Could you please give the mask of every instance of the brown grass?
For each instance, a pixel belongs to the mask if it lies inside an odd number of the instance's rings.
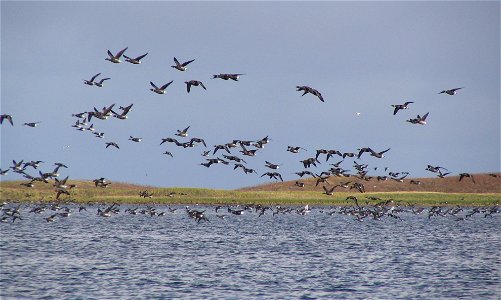
[[[355,177],[331,177],[327,180],[329,184],[321,183],[315,187],[316,182],[315,178],[300,179],[291,181],[271,183],[238,189],[244,191],[314,191],[323,192],[323,185],[329,188],[342,182],[346,182],[351,181],[351,183],[358,182],[363,184],[366,192],[370,193],[389,192],[427,192],[450,193],[501,193],[501,178],[497,178],[484,174],[472,174],[476,183],[472,182],[471,178],[464,178],[459,182],[459,176],[450,176],[443,178],[412,178],[421,182],[421,185],[411,184],[409,179],[405,178],[403,183],[389,179],[385,181],[378,181],[375,177],[369,181],[361,180]],[[296,181],[304,182],[306,187],[300,188],[295,185]],[[335,192],[349,191],[350,190],[338,187]]]

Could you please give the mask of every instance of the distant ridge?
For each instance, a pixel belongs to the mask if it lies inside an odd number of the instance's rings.
[[[480,173],[476,174],[472,174],[475,180],[475,184],[470,178],[464,178],[459,182],[459,176],[448,176],[444,178],[405,178],[403,183],[390,179],[383,181],[378,181],[374,176],[370,181],[362,180],[354,176],[346,177],[340,177],[332,176],[327,179],[329,184],[320,183],[316,187],[317,178],[299,178],[296,180],[268,183],[255,186],[241,188],[240,191],[314,191],[323,192],[323,185],[329,188],[341,183],[352,182],[350,183],[358,182],[364,184],[366,193],[379,192],[430,192],[453,193],[501,193],[501,178],[492,177],[486,173]],[[338,187],[334,192],[348,192],[351,190]],[[295,181],[303,182],[306,186],[302,187],[296,186]],[[418,185],[409,183],[412,180],[422,182]],[[488,173],[495,174],[501,177],[501,173]],[[351,192],[358,193],[354,188]]]

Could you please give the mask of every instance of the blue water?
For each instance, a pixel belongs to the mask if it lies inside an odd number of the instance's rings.
[[[428,217],[428,208],[420,216],[410,212],[399,212],[400,220],[386,216],[378,220],[367,218],[360,222],[353,216],[338,214],[339,208],[314,208],[304,216],[294,213],[272,215],[271,210],[259,217],[258,213],[247,211],[242,215],[233,215],[223,208],[216,215],[228,215],[224,220],[216,216],[215,207],[195,207],[204,211],[209,222],[197,222],[188,216],[183,206],[173,213],[165,206],[154,206],[157,212],[165,212],[165,216],[133,215],[124,212],[129,206],[119,206],[120,212],[107,218],[96,215],[98,206],[87,207],[87,211],[78,212],[78,206],[69,205],[72,212],[69,217],[56,217],[54,222],[46,222],[45,218],[55,213],[50,210],[37,214],[28,212],[35,206],[23,206],[20,210],[21,219],[0,224],[0,299],[287,299],[497,299],[501,298],[501,240],[500,235],[501,213],[486,217],[481,212],[464,220],[459,219],[472,210],[468,208],[456,215]]]

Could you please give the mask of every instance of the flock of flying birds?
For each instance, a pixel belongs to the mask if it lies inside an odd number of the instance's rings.
[[[376,150],[370,147],[363,147],[352,152],[343,152],[333,149],[316,149],[316,155],[298,161],[305,169],[294,173],[301,178],[306,175],[316,178],[316,186],[322,184],[325,195],[332,195],[336,188],[354,189],[362,193],[366,191],[363,182],[374,179],[379,181],[392,180],[402,183],[409,173],[390,171],[385,175],[375,177],[368,174],[368,165],[353,161],[356,173],[348,173],[351,171],[341,167],[341,163],[347,158],[360,159],[365,154],[377,158],[383,158],[390,148],[383,150]],[[268,170],[261,174],[248,166],[246,160],[256,156],[271,140],[268,136],[255,140],[235,139],[209,147],[204,139],[199,137],[192,137],[188,138],[190,126],[178,130],[173,137],[161,138],[158,145],[171,144],[184,149],[202,145],[204,149],[201,154],[206,159],[199,164],[207,168],[217,164],[230,166],[235,170],[240,170],[245,174],[254,174],[283,182],[282,174],[278,171],[281,165],[275,162],[265,161],[264,167]],[[7,175],[9,170],[20,174],[30,181],[21,184],[27,187],[33,187],[36,182],[48,183],[53,179],[57,200],[62,195],[70,195],[70,190],[76,186],[67,184],[68,176],[62,180],[58,180],[60,168],[68,168],[64,163],[55,163],[55,168],[49,172],[38,171],[37,175],[28,174],[28,167],[37,170],[42,161],[13,161],[13,165],[7,169],[0,169],[0,175]],[[106,120],[112,118],[127,120],[134,104],[116,107],[114,103],[99,110],[95,107],[86,111],[72,114],[77,120],[72,127],[81,132],[90,132],[97,138],[104,139],[104,133],[97,130],[92,122],[96,120]],[[122,56],[126,62],[139,66],[148,53],[133,58],[126,55],[127,47],[114,54],[108,50],[106,60],[115,64],[122,63]],[[320,91],[306,85],[299,85],[295,88],[303,96],[310,94],[320,101],[326,102]],[[83,81],[84,85],[102,88],[109,77],[98,79],[102,73],[98,73]],[[165,82],[158,85],[150,81],[151,91],[160,95],[166,94],[169,87],[174,81]],[[332,158],[337,157],[342,160],[329,164],[329,169],[319,172],[312,171],[312,166],[316,168],[321,164],[320,155],[326,155],[325,164]],[[428,165],[427,170],[442,178],[450,174],[447,169],[441,166]],[[243,73],[221,74],[212,75],[212,79],[230,80],[238,82]],[[195,59],[182,62],[175,57],[173,68],[184,73]],[[353,177],[356,179],[330,187],[328,180],[331,176],[344,177]],[[199,80],[189,80],[184,82],[188,93],[195,87],[207,89],[204,83]],[[429,112],[406,121],[413,124],[425,125]],[[395,116],[399,111],[408,109],[412,101],[391,105]],[[299,146],[292,145],[283,150],[296,154],[307,150]],[[106,187],[111,183],[102,177],[93,181],[96,187]],[[5,119],[14,127],[13,115],[4,114],[0,115],[0,124],[4,124]],[[121,148],[117,141],[106,141],[104,147],[117,150]],[[442,90],[439,94],[454,95],[464,87]],[[460,173],[459,181],[466,177],[471,179],[475,184],[473,176],[468,173]],[[127,140],[136,143],[141,143],[143,138],[131,136]],[[22,124],[31,127],[35,127],[41,122],[30,122]],[[294,183],[299,187],[304,187],[305,183],[299,180]],[[167,150],[163,154],[174,158],[174,154]],[[410,180],[410,184],[421,184],[415,180]],[[495,178],[500,175],[490,174]],[[383,168],[386,173],[389,168]],[[235,152],[241,153],[239,157]]]

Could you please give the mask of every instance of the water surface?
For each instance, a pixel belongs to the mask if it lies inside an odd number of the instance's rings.
[[[427,217],[428,208],[420,216],[410,212],[401,212],[398,219],[386,216],[378,220],[366,217],[362,222],[351,216],[339,214],[339,208],[313,208],[311,212],[304,215],[292,213],[274,215],[268,210],[263,216],[247,210],[243,215],[233,215],[222,209],[216,213],[214,207],[197,207],[196,210],[206,210],[205,215],[210,222],[197,222],[188,216],[184,208],[180,207],[173,213],[165,206],[155,206],[156,212],[165,212],[165,216],[131,215],[124,211],[132,207],[121,205],[119,213],[107,218],[96,215],[98,206],[87,207],[87,211],[78,212],[78,206],[70,206],[72,212],[69,217],[56,217],[54,222],[48,222],[44,219],[56,212],[48,210],[40,214],[28,213],[33,206],[20,208],[22,219],[0,224],[0,286],[2,299],[43,299],[66,298],[95,299],[244,299],[314,299],[318,298],[361,299],[473,299],[499,299],[501,286],[500,239],[499,231],[501,218],[499,213],[485,218],[482,212],[462,220],[471,209],[466,209],[457,215]],[[228,215],[223,220],[215,215]]]

